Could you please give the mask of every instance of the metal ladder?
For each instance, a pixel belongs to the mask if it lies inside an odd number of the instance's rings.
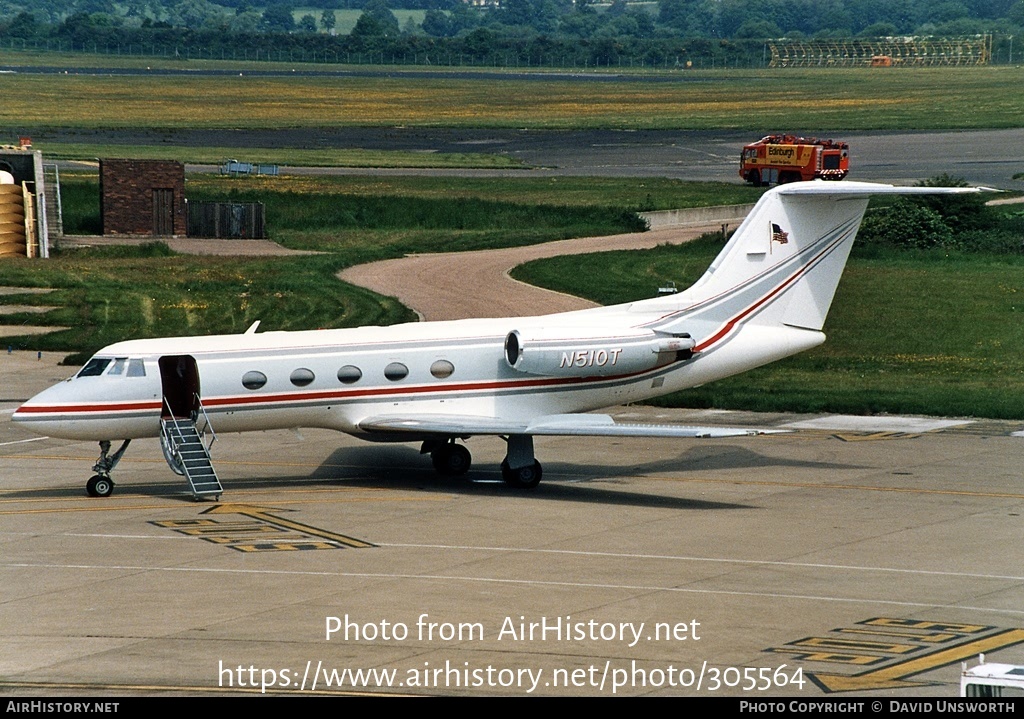
[[[212,464],[209,450],[216,438],[204,408],[197,398],[199,410],[190,417],[184,418],[174,417],[165,397],[164,401],[168,416],[161,419],[161,444],[165,458],[173,471],[185,477],[196,501],[208,495],[218,499],[224,490]],[[202,432],[197,426],[197,417],[200,411],[205,422]],[[205,430],[209,430],[212,438],[208,446],[204,441]]]

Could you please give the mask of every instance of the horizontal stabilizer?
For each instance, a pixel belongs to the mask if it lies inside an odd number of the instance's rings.
[[[624,436],[680,438],[704,438],[757,435],[781,431],[754,428],[708,427],[663,424],[617,423],[610,415],[596,414],[560,414],[543,416],[526,421],[505,420],[492,417],[438,414],[434,415],[372,417],[359,422],[359,429],[368,432],[398,432],[416,435],[439,435],[464,437],[476,435],[595,436]]]
[[[976,193],[986,191],[993,191],[992,188],[976,187],[933,187],[917,186],[911,187],[874,183],[845,181],[840,183],[817,180],[818,181],[792,183],[779,186],[773,191],[777,194],[786,196],[797,195],[861,196],[866,197],[873,195],[924,195]]]

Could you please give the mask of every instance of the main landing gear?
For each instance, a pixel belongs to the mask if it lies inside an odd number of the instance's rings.
[[[501,464],[502,479],[511,487],[519,489],[532,489],[538,485],[542,477],[542,465],[534,458],[533,439],[531,435],[512,435],[505,438],[508,445],[507,454]],[[423,443],[420,453],[429,453],[435,470],[442,476],[455,477],[465,475],[471,467],[471,454],[466,447],[455,443],[455,437],[444,440],[428,440]]]
[[[440,475],[453,477],[461,476],[467,473],[471,465],[471,455],[468,449],[455,443],[455,438],[446,441],[430,443],[425,441],[421,452],[430,452],[433,465],[435,469]]]
[[[88,480],[86,488],[89,497],[106,497],[112,495],[114,484],[110,475],[120,460],[132,440],[126,439],[114,454],[110,455],[111,442],[106,440],[100,442],[100,456],[92,469],[96,474]]]
[[[501,465],[503,479],[509,486],[519,489],[534,489],[542,479],[542,465],[535,459],[532,435],[511,435],[506,438],[507,446],[507,454]]]

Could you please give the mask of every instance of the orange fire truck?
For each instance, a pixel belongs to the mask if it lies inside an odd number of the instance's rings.
[[[798,137],[791,135],[768,135],[757,142],[744,146],[741,158],[740,176],[752,184],[760,186],[772,183],[782,184],[796,181],[817,179],[832,180],[841,180],[848,174],[849,146],[844,142]]]

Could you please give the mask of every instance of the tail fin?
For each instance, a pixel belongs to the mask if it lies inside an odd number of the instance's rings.
[[[640,303],[645,311],[653,309],[670,310],[662,327],[672,330],[680,323],[698,342],[697,350],[708,349],[743,325],[779,328],[788,327],[820,334],[871,194],[929,194],[977,192],[979,188],[898,187],[872,183],[815,181],[783,185],[766,192],[700,280],[681,294]]]

